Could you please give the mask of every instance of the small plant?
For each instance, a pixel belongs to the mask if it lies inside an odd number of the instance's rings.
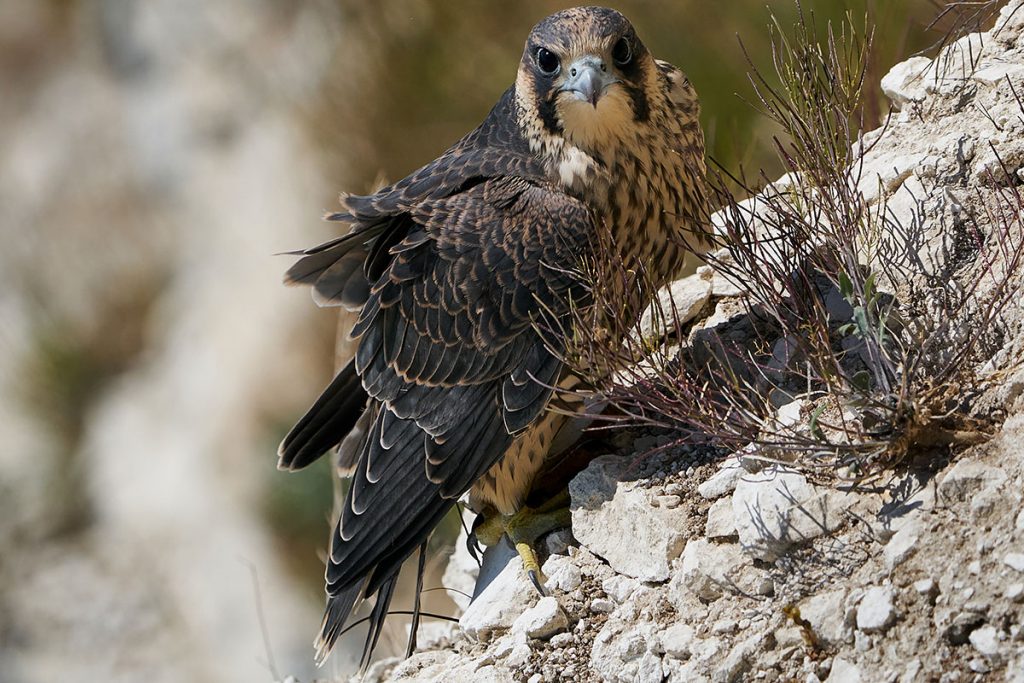
[[[986,439],[993,416],[971,414],[972,399],[1001,374],[998,369],[981,370],[1002,337],[1002,312],[1019,295],[1024,253],[1020,221],[1024,206],[1018,186],[992,181],[938,231],[917,211],[910,216],[891,210],[884,197],[873,203],[865,198],[864,157],[871,149],[862,139],[861,103],[871,36],[850,19],[819,36],[812,19],[801,12],[794,34],[787,36],[776,21],[772,24],[773,73],[770,78],[750,63],[756,107],[782,130],[774,145],[788,174],[758,191],[747,179],[719,170],[709,181],[709,190],[720,210],[708,219],[718,230],[724,248],[707,257],[714,269],[744,293],[736,317],[715,327],[691,328],[670,305],[657,307],[624,335],[601,334],[614,326],[601,320],[630,319],[630,290],[638,295],[654,288],[639,266],[610,261],[592,266],[592,303],[578,310],[577,334],[566,359],[589,382],[588,399],[613,409],[603,417],[612,424],[633,423],[679,430],[681,440],[701,440],[770,460],[783,459],[860,480],[904,460],[923,447],[967,445]],[[727,187],[741,187],[751,198],[738,201]]]

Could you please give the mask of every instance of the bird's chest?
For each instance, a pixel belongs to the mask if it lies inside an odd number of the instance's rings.
[[[652,140],[638,140],[600,158],[586,153],[576,147],[568,147],[557,165],[558,180],[567,192],[587,203],[610,231],[614,243],[623,258],[642,260],[651,272],[669,275],[677,270],[685,254],[680,244],[689,210],[686,205],[686,195],[681,190],[686,181],[680,155]]]

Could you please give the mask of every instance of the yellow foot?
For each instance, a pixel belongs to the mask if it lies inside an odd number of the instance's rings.
[[[512,515],[495,515],[487,518],[475,528],[474,534],[481,543],[488,546],[497,544],[503,535],[507,536],[515,547],[523,563],[524,568],[532,583],[541,595],[547,594],[543,586],[544,580],[536,552],[533,545],[540,536],[556,529],[569,527],[571,523],[571,515],[568,507],[569,493],[565,491],[535,508],[524,507]]]

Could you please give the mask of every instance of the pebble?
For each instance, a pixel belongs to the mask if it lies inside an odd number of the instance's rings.
[[[1006,565],[1017,571],[1024,572],[1024,554],[1020,553],[1008,553],[1003,560]]]
[[[609,613],[615,610],[615,604],[610,599],[604,598],[596,598],[591,601],[590,608],[591,611],[597,613]]]
[[[1020,531],[1024,531],[1024,508],[1018,514],[1015,521],[1015,526],[1016,530]]]
[[[548,638],[566,629],[568,625],[568,618],[556,599],[552,595],[540,599],[535,606],[523,612],[515,621],[512,626],[512,631],[525,633],[528,637],[541,639]]]
[[[1017,582],[1007,586],[1004,592],[1004,597],[1013,602],[1020,602],[1024,594],[1024,583]]]
[[[831,671],[827,680],[830,683],[860,683],[862,679],[861,671],[857,665],[840,657],[836,657],[832,662]]]
[[[570,633],[560,633],[553,636],[550,641],[551,645],[556,648],[563,648],[572,643],[573,641],[573,635]]]
[[[976,673],[983,674],[987,673],[991,670],[983,658],[972,658],[968,664],[969,669]]]
[[[926,596],[932,597],[938,593],[938,587],[936,582],[931,577],[913,582],[913,588],[920,594]]]
[[[668,656],[678,659],[686,659],[690,657],[695,638],[694,630],[689,624],[677,623],[664,630],[661,634],[661,641],[662,647]]]
[[[609,597],[617,603],[621,604],[627,600],[631,594],[640,587],[640,582],[633,578],[620,575],[616,575],[605,579],[602,583],[602,588]]]
[[[970,562],[968,566],[968,570],[971,574],[976,575],[980,574],[981,570],[981,563],[976,560],[971,562]]]
[[[982,655],[990,660],[998,659],[1000,651],[999,644],[999,635],[997,629],[992,626],[983,626],[972,631],[969,636],[969,641],[974,648]]]
[[[663,495],[655,497],[659,507],[670,509],[676,508],[682,503],[680,496],[676,495]]]
[[[705,527],[705,535],[710,539],[731,538],[737,535],[736,525],[731,498],[720,498],[710,506]]]
[[[886,567],[891,570],[908,559],[916,550],[920,536],[921,524],[917,519],[909,522],[893,535],[884,548],[883,556]]]
[[[892,592],[888,587],[875,587],[868,588],[857,609],[856,620],[857,628],[866,633],[879,632],[885,631],[895,622],[896,615],[892,600]]]
[[[716,622],[712,627],[712,633],[717,634],[729,634],[734,633],[737,629],[737,625],[735,621],[728,619],[723,619]]]
[[[697,487],[698,494],[709,501],[726,495],[734,491],[739,480],[747,473],[736,461],[730,461],[713,475]]]

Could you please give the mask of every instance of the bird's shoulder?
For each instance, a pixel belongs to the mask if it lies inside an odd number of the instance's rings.
[[[531,153],[529,144],[520,127],[517,114],[514,88],[508,88],[479,126],[464,136],[434,160],[420,167],[402,179],[370,195],[346,195],[341,199],[346,210],[328,217],[336,220],[349,221],[371,221],[379,217],[407,211],[418,203],[452,195],[492,178],[510,176],[540,181],[547,174],[543,162]]]
[[[699,101],[695,91],[687,75],[680,69],[674,65],[664,60],[655,60],[668,101],[678,109],[685,116],[696,116],[699,112]]]

